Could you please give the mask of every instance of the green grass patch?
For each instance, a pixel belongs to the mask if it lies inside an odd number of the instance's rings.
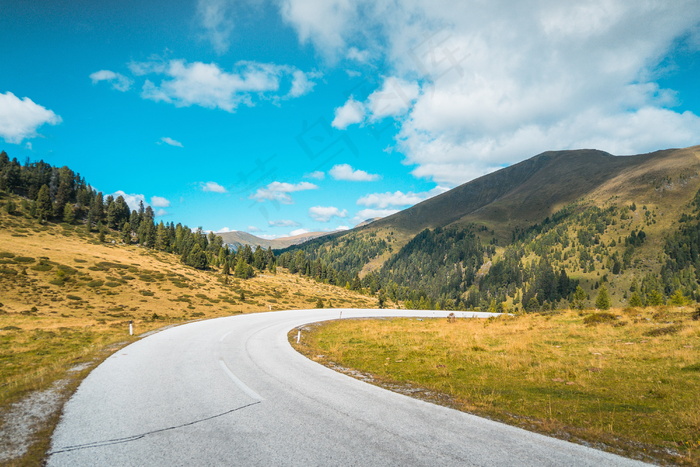
[[[13,261],[17,263],[31,263],[35,262],[35,258],[23,256],[17,256],[13,258]]]

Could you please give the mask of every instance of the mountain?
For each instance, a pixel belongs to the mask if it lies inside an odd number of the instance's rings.
[[[603,151],[591,150],[556,151],[546,152],[514,165],[476,179],[398,213],[374,222],[371,229],[389,228],[411,234],[415,234],[426,228],[433,228],[458,223],[478,223],[505,235],[514,228],[535,224],[575,200],[592,195],[597,198],[605,194],[614,194],[632,201],[667,179],[700,169],[696,147],[683,150],[668,150],[634,156],[614,156]]]
[[[529,301],[550,307],[585,302],[591,306],[601,286],[610,291],[614,305],[640,301],[644,303],[673,296],[700,299],[700,263],[694,246],[678,247],[682,243],[700,244],[692,235],[700,216],[700,198],[695,202],[700,185],[700,146],[629,156],[616,156],[592,149],[546,152],[464,184],[403,211],[352,230],[317,239],[289,249],[303,251],[310,261],[321,261],[327,268],[359,275],[365,287],[390,293],[415,305],[418,299],[455,307],[526,306]],[[574,299],[576,288],[582,289]]]
[[[220,232],[215,234],[222,238],[224,242],[237,248],[240,246],[249,245],[254,248],[258,246],[264,249],[271,248],[275,250],[287,248],[291,246],[296,245],[321,237],[334,233],[335,232],[310,232],[292,236],[274,239],[265,239],[243,231],[232,231],[228,232]]]

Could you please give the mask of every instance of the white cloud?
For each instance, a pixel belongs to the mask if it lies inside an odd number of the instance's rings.
[[[294,230],[289,233],[289,236],[294,236],[306,234],[310,232],[309,230],[305,229],[301,228],[303,229],[298,229]]]
[[[33,138],[38,136],[37,129],[44,124],[56,125],[62,122],[62,118],[52,111],[42,106],[35,103],[27,97],[20,99],[9,91],[4,94],[0,93],[0,136],[9,143],[19,144],[25,139]]]
[[[183,144],[180,142],[169,137],[162,137],[159,142],[160,145],[160,143],[164,143],[171,146],[177,147],[184,148]]]
[[[334,217],[338,217],[342,218],[347,217],[347,210],[340,210],[339,208],[330,206],[331,207],[316,206],[309,208],[308,213],[311,218],[316,221],[321,222],[328,222]]]
[[[201,183],[201,185],[202,191],[206,192],[223,193],[227,193],[227,192],[226,188],[215,182],[211,181],[205,183]]]
[[[233,11],[233,2],[226,0],[198,0],[197,5],[197,17],[204,31],[203,37],[211,43],[216,53],[221,54],[227,52],[230,46],[230,37],[234,28],[234,23],[232,17]]]
[[[285,98],[298,97],[311,91],[314,85],[311,79],[320,75],[313,73],[305,73],[292,66],[246,61],[237,62],[231,72],[224,70],[214,63],[193,62],[189,63],[181,59],[170,60],[166,63],[156,58],[149,62],[132,62],[129,66],[133,73],[141,75],[152,74],[165,75],[159,84],[147,79],[143,84],[141,96],[146,99],[174,104],[179,107],[197,106],[234,112],[240,105],[253,106],[257,100],[277,100]]]
[[[382,87],[368,96],[366,107],[370,120],[374,121],[389,117],[397,117],[406,114],[420,94],[420,89],[417,83],[406,81],[400,78],[393,77],[389,77],[384,80]]]
[[[356,101],[353,97],[350,97],[343,106],[336,108],[334,112],[334,119],[331,124],[335,128],[340,129],[344,129],[352,124],[361,123],[364,119],[364,111],[365,113],[364,105],[360,102]]]
[[[138,210],[140,206],[140,203],[147,205],[144,194],[128,194],[121,190],[118,190],[111,195],[115,198],[122,196],[127,204],[131,210]]]
[[[350,230],[350,227],[345,225],[340,225],[333,229],[335,231],[341,231]]]
[[[323,180],[325,177],[325,173],[322,171],[315,171],[305,175],[305,178],[310,178],[318,180]]]
[[[123,92],[129,90],[134,81],[119,73],[108,70],[100,70],[89,75],[89,77],[92,81],[93,85],[105,80],[110,83],[113,89]]]
[[[280,5],[282,16],[295,27],[302,43],[312,42],[331,60],[335,59],[345,43],[344,35],[349,28],[349,23],[355,16],[355,6],[351,0],[332,0],[319,2],[311,0],[281,0]]]
[[[214,233],[225,233],[233,231],[228,227],[224,227],[218,230],[214,231]]]
[[[346,58],[350,60],[356,61],[362,63],[367,63],[370,58],[370,52],[367,50],[360,50],[355,47],[350,47],[346,54]]]
[[[163,197],[157,196],[152,196],[151,199],[151,206],[161,208],[169,207],[171,203],[170,202],[169,200]]]
[[[448,191],[447,187],[438,186],[426,192],[417,193],[409,192],[405,193],[400,191],[381,193],[375,193],[369,194],[357,200],[357,205],[372,206],[379,208],[386,208],[390,206],[410,206],[421,202],[432,197]]]
[[[167,215],[168,213],[166,210],[162,209],[159,209],[154,212],[155,217],[161,217]]]
[[[284,0],[281,8],[284,19],[295,28],[302,43],[311,43],[330,60],[363,50],[384,60],[389,77],[410,84],[398,86],[409,99],[389,101],[377,99],[387,90],[388,77],[371,100],[364,103],[352,99],[336,110],[335,128],[345,128],[351,124],[386,117],[396,117],[400,126],[396,147],[406,156],[406,163],[417,166],[412,174],[452,186],[546,150],[593,147],[615,153],[634,154],[667,147],[681,147],[699,143],[700,119],[695,113],[674,111],[674,102],[684,97],[657,85],[661,63],[674,47],[695,46],[700,12],[694,0],[635,2],[612,0],[570,3],[548,0],[522,5],[505,0],[485,1],[418,0],[410,2],[328,0],[317,12],[308,0]]]
[[[381,178],[379,174],[370,174],[362,170],[355,170],[348,164],[340,164],[333,166],[328,173],[336,180],[355,181],[375,181]]]
[[[309,182],[301,182],[297,184],[293,184],[275,181],[262,188],[260,188],[249,198],[262,202],[266,200],[277,201],[283,204],[292,204],[292,199],[289,193],[301,191],[317,189],[318,186]]]
[[[294,70],[292,73],[292,77],[291,88],[287,96],[293,98],[308,94],[314,87],[316,83],[310,80],[309,78],[319,77],[319,74],[302,72],[301,70]]]
[[[261,229],[255,226],[248,226],[247,229],[248,232],[260,232],[261,230]]]

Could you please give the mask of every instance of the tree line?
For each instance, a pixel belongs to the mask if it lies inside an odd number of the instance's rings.
[[[211,232],[207,234],[200,228],[194,230],[183,224],[156,222],[154,210],[141,201],[138,209],[131,209],[123,196],[107,196],[91,187],[84,178],[67,167],[55,167],[43,161],[20,164],[16,158],[11,160],[3,150],[0,154],[0,190],[22,197],[22,206],[17,206],[10,198],[5,207],[9,214],[14,214],[20,209],[41,222],[62,222],[70,224],[82,223],[88,232],[97,232],[102,242],[109,232],[124,244],[135,244],[147,248],[179,255],[183,263],[198,269],[219,268],[226,277],[230,274],[243,279],[253,277],[256,271],[276,271],[277,260],[271,249],[264,250],[259,247],[254,250],[248,245],[236,250],[223,243],[222,238]]]

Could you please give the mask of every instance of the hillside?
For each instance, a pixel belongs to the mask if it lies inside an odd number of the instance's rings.
[[[674,266],[680,251],[672,245],[682,223],[687,229],[699,213],[693,201],[700,187],[700,146],[633,156],[616,156],[593,150],[547,152],[475,180],[415,206],[361,228],[315,240],[289,249],[290,255],[301,249],[311,261],[321,260],[328,268],[362,276],[362,286],[385,293],[391,300],[410,300],[409,305],[422,307],[432,306],[531,309],[573,305],[592,306],[602,286],[610,293],[614,305],[626,305],[636,292],[633,302],[645,304],[678,295],[679,300],[699,297],[695,265],[685,261],[683,268]]]
[[[48,437],[60,413],[61,405],[84,377],[100,360],[145,332],[194,320],[262,311],[336,306],[372,308],[378,300],[351,291],[292,275],[279,268],[276,272],[258,271],[255,277],[246,280],[223,274],[220,268],[197,269],[183,263],[179,255],[124,242],[120,231],[88,232],[84,224],[39,222],[23,207],[32,207],[26,199],[0,191],[0,388],[0,464],[20,458],[16,465],[39,465],[48,444]],[[135,336],[129,337],[129,321],[133,324]]]

